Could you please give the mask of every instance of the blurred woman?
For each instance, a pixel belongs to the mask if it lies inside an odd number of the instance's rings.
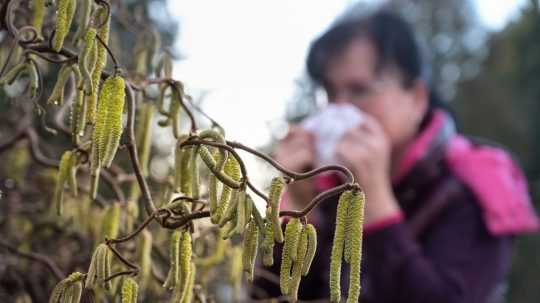
[[[348,130],[339,140],[334,153],[336,160],[350,169],[366,194],[363,250],[361,302],[438,302],[496,302],[502,297],[505,278],[509,270],[513,237],[518,234],[538,230],[539,222],[530,205],[526,182],[520,170],[505,151],[495,147],[479,144],[457,133],[452,117],[428,86],[422,74],[424,68],[417,43],[409,25],[393,13],[380,11],[371,16],[338,22],[312,44],[307,61],[309,76],[326,91],[330,104],[350,104],[363,113],[362,123]],[[329,298],[329,266],[337,201],[336,197],[320,204],[308,218],[319,230],[319,248],[310,274],[301,281],[299,299]],[[314,133],[299,126],[293,126],[286,138],[279,142],[274,154],[276,160],[292,171],[306,171],[317,166],[317,138]],[[281,208],[301,208],[318,193],[343,182],[338,175],[332,174],[289,185],[286,201]],[[279,287],[260,278],[256,283],[273,297],[279,295]],[[346,296],[348,282],[346,273],[342,279],[342,290]],[[279,273],[279,260],[271,270]],[[276,247],[277,255],[282,247]]]

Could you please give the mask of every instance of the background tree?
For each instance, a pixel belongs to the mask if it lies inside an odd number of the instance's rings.
[[[491,36],[486,48],[490,52],[481,67],[480,72],[476,77],[460,83],[454,105],[463,131],[468,134],[481,137],[500,143],[511,151],[524,168],[528,178],[534,204],[540,210],[540,162],[538,158],[540,151],[540,126],[538,118],[540,111],[540,88],[537,84],[540,80],[540,17],[537,0],[530,0],[517,19],[508,25],[501,31]],[[538,290],[530,287],[530,281],[536,279],[540,270],[540,263],[535,255],[540,248],[540,239],[536,236],[525,236],[518,239],[509,282],[508,302],[535,302],[540,295]]]

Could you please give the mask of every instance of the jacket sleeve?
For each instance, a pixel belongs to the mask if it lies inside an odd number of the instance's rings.
[[[375,302],[382,303],[412,302],[421,303],[482,303],[487,301],[508,271],[512,241],[511,237],[494,237],[487,232],[480,209],[471,193],[460,196],[465,198],[454,201],[430,230],[419,239],[413,238],[406,223],[398,222],[366,235],[364,239],[364,252],[366,261],[364,272],[368,278],[365,282],[366,295]]]

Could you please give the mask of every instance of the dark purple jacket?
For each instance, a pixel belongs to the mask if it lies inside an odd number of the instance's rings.
[[[480,196],[474,183],[469,184],[459,177],[449,166],[447,149],[450,140],[455,134],[452,121],[445,114],[440,126],[430,134],[424,134],[423,155],[415,159],[403,175],[394,184],[394,193],[402,209],[403,220],[390,220],[366,231],[363,240],[361,303],[496,303],[501,301],[505,288],[504,281],[509,269],[513,236],[519,232],[519,228],[495,234],[488,229],[486,222],[486,203],[479,203]],[[300,300],[324,299],[329,297],[329,268],[337,202],[337,197],[324,201],[317,209],[317,219],[314,223],[318,231],[318,250],[309,274],[301,280],[299,295]],[[266,292],[267,297],[280,297],[279,286],[263,278],[257,278],[255,285]],[[279,275],[282,245],[275,245],[275,266],[266,269]],[[342,293],[346,297],[348,284],[348,270],[344,261],[342,272]],[[538,227],[537,217],[530,215],[532,222],[528,227],[530,232]]]

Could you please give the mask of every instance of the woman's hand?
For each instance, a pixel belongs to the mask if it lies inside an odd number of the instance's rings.
[[[347,167],[352,170],[358,182],[366,194],[365,223],[368,223],[395,213],[399,211],[399,207],[393,194],[390,179],[390,162],[391,148],[390,143],[384,131],[378,122],[373,118],[366,116],[365,120],[362,124],[346,133],[336,147],[336,157]]]
[[[305,171],[314,167],[316,158],[315,147],[315,139],[313,134],[306,130],[298,126],[292,125],[286,137],[279,142],[274,152],[273,158],[286,169],[296,172],[300,172]]]
[[[273,155],[274,159],[286,169],[296,172],[304,172],[314,167],[316,158],[315,147],[315,139],[313,134],[298,126],[293,125],[290,129],[288,135],[278,143]],[[287,192],[293,203],[288,207],[297,208],[304,208],[316,194],[314,183],[312,178],[304,180],[296,181],[287,186]]]

